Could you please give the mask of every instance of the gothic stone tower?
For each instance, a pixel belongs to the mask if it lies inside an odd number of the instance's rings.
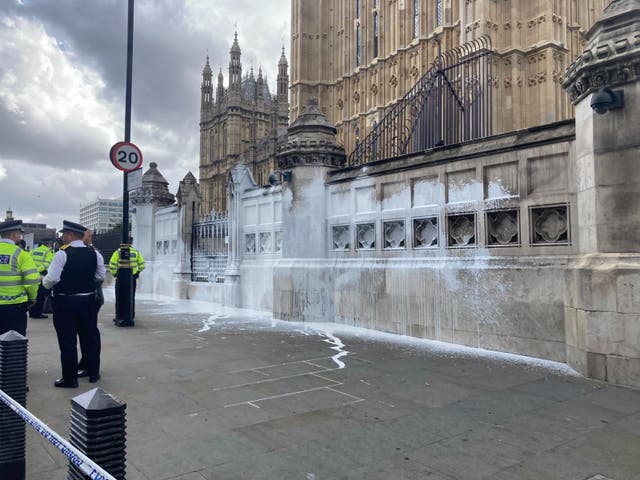
[[[277,167],[275,156],[277,138],[285,133],[289,118],[288,87],[288,64],[283,51],[278,65],[277,93],[273,98],[260,68],[256,79],[253,69],[243,77],[242,73],[241,52],[236,32],[230,52],[230,58],[228,70],[229,82],[225,89],[222,68],[218,74],[215,98],[212,74],[208,56],[202,75],[201,98],[200,145],[200,163],[201,215],[209,214],[212,210],[223,211],[227,209],[227,187],[228,173],[233,166],[241,161],[249,167],[258,185],[267,183],[269,174]]]
[[[436,58],[438,38],[443,52],[484,35],[491,37],[492,47],[498,54],[491,81],[494,91],[493,133],[500,133],[571,118],[574,111],[561,85],[562,73],[583,50],[582,36],[602,13],[609,0],[292,0],[291,93],[291,119],[296,120],[309,96],[317,97],[321,108],[338,130],[338,141],[344,143],[347,154],[352,151],[358,138],[363,138],[382,114],[381,110],[399,100],[426,71]]]

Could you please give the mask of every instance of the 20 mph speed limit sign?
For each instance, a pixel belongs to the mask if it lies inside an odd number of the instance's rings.
[[[119,142],[112,146],[110,153],[110,159],[112,164],[118,169],[127,172],[138,169],[142,166],[143,158],[142,152],[135,144],[128,142]]]

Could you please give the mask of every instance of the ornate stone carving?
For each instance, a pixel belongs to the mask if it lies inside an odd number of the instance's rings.
[[[252,254],[256,253],[256,235],[257,234],[254,233],[250,234],[245,234],[245,253],[249,253]]]
[[[333,250],[348,250],[350,247],[350,229],[349,225],[336,225],[332,227],[332,238]]]
[[[356,228],[357,240],[357,249],[375,249],[375,223],[366,223],[364,224],[358,224]]]
[[[568,219],[568,208],[565,204],[561,206],[543,207],[531,208],[532,233],[533,232],[532,244],[537,244],[554,243],[552,244],[564,243],[568,243],[568,232],[569,228]]]
[[[463,214],[461,215],[451,215],[447,217],[448,223],[448,247],[463,247],[475,245],[476,232],[475,229],[475,214]]]
[[[605,87],[611,88],[640,80],[640,23],[640,0],[614,0],[605,10],[602,16],[586,34],[587,43],[585,51],[567,69],[564,76],[563,86],[575,104],[598,89]]]
[[[175,201],[175,196],[168,191],[168,183],[158,170],[156,162],[151,162],[148,169],[144,174],[142,178],[142,186],[130,194],[131,206],[156,204],[159,208],[173,204]],[[190,174],[196,184],[198,183],[190,172]],[[188,180],[186,176],[184,180]]]
[[[405,247],[405,235],[404,220],[396,220],[394,221],[387,221],[383,222],[384,249],[397,249]]]
[[[306,108],[298,117],[288,129],[288,141],[280,146],[277,153],[278,165],[281,169],[302,165],[318,165],[338,167],[344,164],[346,159],[343,147],[335,143],[336,128],[328,121],[326,116],[318,107],[318,100],[314,96],[308,99]]]
[[[437,217],[431,217],[429,218],[421,218],[413,220],[413,248],[421,248],[438,247],[438,221]]]
[[[271,232],[260,232],[259,236],[260,240],[260,244],[259,245],[260,249],[260,253],[271,253],[272,247],[272,236]]]
[[[519,233],[518,210],[507,210],[509,211],[487,212],[488,240],[489,246],[496,246],[517,245],[519,242]]]

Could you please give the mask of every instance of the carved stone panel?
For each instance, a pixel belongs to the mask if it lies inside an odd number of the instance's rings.
[[[519,212],[516,208],[512,210],[506,210],[487,212],[486,216],[487,234],[487,244],[492,247],[501,246],[518,246],[520,243],[520,237]]]
[[[558,245],[569,244],[570,240],[569,206],[565,205],[556,205],[536,207],[531,207],[530,212],[530,216],[531,224],[530,228],[531,232],[531,243],[535,245],[542,245],[549,244]]]
[[[567,190],[568,186],[568,154],[561,154],[559,155],[553,155],[528,159],[527,165],[528,187],[528,193],[555,192],[563,192]]]
[[[403,182],[382,183],[382,209],[385,210],[408,208],[409,206],[409,193],[405,183]]]
[[[392,221],[384,221],[382,226],[383,230],[383,241],[384,249],[405,249],[405,224],[404,220],[394,220]]]
[[[476,169],[470,169],[461,171],[448,173],[447,176],[447,202],[450,203],[470,201],[481,199],[481,186],[476,177]]]
[[[252,254],[256,253],[256,236],[255,232],[250,234],[245,234],[245,253],[249,253]]]
[[[333,225],[332,228],[332,250],[349,250],[350,246],[350,225]]]
[[[474,247],[476,244],[476,218],[474,213],[469,213],[467,214],[447,215],[447,247]]]
[[[439,182],[437,176],[433,176],[429,177],[424,177],[412,179],[411,183],[412,207],[418,207],[436,205],[440,203],[442,198],[441,191],[442,193],[442,187]]]
[[[356,204],[356,213],[360,213],[373,212],[376,210],[375,193],[375,186],[369,186],[365,187],[355,188]]]
[[[518,173],[518,162],[511,163],[499,164],[486,166],[484,169],[484,195],[485,199],[493,199],[519,196]]]
[[[281,231],[276,231],[275,233],[275,237],[274,252],[277,253],[281,253],[282,251],[282,244],[283,232]]]
[[[376,244],[376,238],[375,223],[365,223],[361,224],[356,224],[356,248],[359,250],[375,250]]]
[[[259,245],[260,253],[271,253],[272,249],[272,236],[271,232],[260,232],[259,237],[260,241]]]
[[[437,247],[439,243],[438,240],[439,235],[438,222],[438,217],[427,217],[425,218],[417,218],[413,219],[413,248],[424,248]]]

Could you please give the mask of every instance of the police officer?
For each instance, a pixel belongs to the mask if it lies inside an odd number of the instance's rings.
[[[133,290],[132,301],[133,307],[132,318],[135,318],[135,293],[137,285],[137,280],[140,273],[145,269],[145,262],[143,257],[139,251],[132,247],[133,237],[129,237],[130,262],[133,276]],[[116,291],[118,291],[118,285],[117,287],[118,277],[117,278],[120,255],[120,249],[116,249],[113,253],[110,259],[109,268],[111,273],[116,279]],[[118,307],[116,303],[116,313],[118,311]],[[116,302],[118,301],[117,295],[116,297]],[[115,323],[117,319],[114,318]]]
[[[22,220],[11,220],[0,223],[0,334],[13,330],[26,337],[28,305],[36,300],[40,277],[32,258],[27,252],[17,246],[22,234]]]
[[[80,336],[86,347],[84,354],[90,383],[96,383],[100,377],[99,372],[100,361],[99,354],[99,340],[96,336],[97,325],[94,329],[94,316],[96,283],[104,280],[105,274],[104,261],[101,255],[93,249],[86,246],[82,239],[86,228],[79,224],[64,220],[62,231],[63,246],[55,254],[43,283],[46,288],[53,288],[53,320],[61,353],[62,377],[54,382],[55,387],[78,388],[76,336]]]
[[[49,242],[44,242],[30,252],[39,274],[43,277],[46,276],[48,268],[53,258],[53,251],[48,244]],[[29,317],[38,319],[49,318],[43,312],[45,301],[50,292],[41,284],[40,284],[35,304],[29,309]]]

